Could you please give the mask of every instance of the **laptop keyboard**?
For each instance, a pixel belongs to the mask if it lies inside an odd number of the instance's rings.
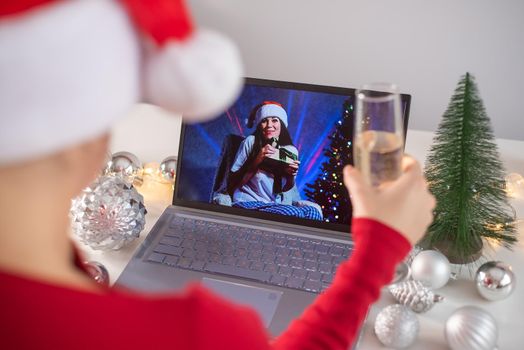
[[[268,284],[317,293],[326,289],[332,282],[337,266],[348,258],[352,247],[347,244],[290,235],[257,229],[250,229],[238,226],[176,216],[169,225],[168,231],[157,244],[146,260],[179,268],[246,278]]]

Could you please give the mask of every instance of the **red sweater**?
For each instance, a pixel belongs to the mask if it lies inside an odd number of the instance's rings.
[[[340,265],[332,286],[318,297],[315,302],[276,339],[272,343],[255,312],[245,307],[237,306],[212,294],[201,287],[193,286],[181,294],[155,297],[139,295],[109,288],[100,294],[77,290],[0,272],[0,349],[9,349],[158,349],[347,349],[354,340],[368,308],[379,296],[381,287],[392,279],[395,266],[409,252],[410,244],[399,233],[380,223],[369,219],[355,219],[352,228],[355,247],[350,260]]]

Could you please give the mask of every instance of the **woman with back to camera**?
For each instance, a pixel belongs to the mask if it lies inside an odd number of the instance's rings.
[[[136,21],[147,28],[156,17],[163,20],[153,31],[161,29],[148,44],[161,51],[169,33],[179,39],[180,31],[171,32],[182,17],[169,18],[168,13],[185,14],[181,2],[160,0],[90,1],[21,0],[0,3],[0,166],[0,348],[5,349],[197,349],[347,349],[355,340],[370,304],[378,299],[381,287],[391,281],[395,267],[424,233],[431,221],[434,199],[428,192],[420,167],[414,160],[406,157],[403,173],[399,179],[381,188],[373,188],[367,185],[358,171],[348,167],[344,171],[344,181],[352,196],[353,208],[352,232],[355,248],[350,259],[340,265],[332,285],[285,331],[275,339],[270,339],[255,312],[246,307],[235,305],[196,285],[171,295],[152,296],[98,285],[87,274],[78,251],[70,240],[68,215],[72,199],[95,178],[103,164],[108,147],[108,132],[111,124],[138,100],[137,96],[144,86],[140,85],[140,53],[133,44],[137,37],[126,14],[140,15],[140,8],[148,15]],[[154,94],[159,104],[172,108],[169,92],[177,90],[164,83],[154,87],[148,85],[148,101]],[[217,79],[205,69],[216,64],[216,56],[204,52],[203,56],[185,62],[205,62],[205,57],[212,57],[212,62],[188,74],[194,76],[200,71]],[[223,96],[220,109],[231,103],[238,88],[232,88],[232,96]],[[214,101],[186,98],[197,107],[208,106]],[[199,39],[198,35],[187,33],[181,36],[184,40]],[[218,72],[229,74],[230,70],[214,66]],[[188,48],[183,43],[172,49]],[[234,55],[225,55],[228,63]],[[209,116],[217,112],[209,108]]]

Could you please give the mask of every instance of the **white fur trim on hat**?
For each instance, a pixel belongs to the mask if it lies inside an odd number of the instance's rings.
[[[255,118],[254,125],[258,125],[263,119],[270,117],[278,117],[287,128],[288,126],[288,118],[287,113],[282,106],[272,103],[267,103],[269,104],[264,104],[257,110]]]
[[[61,1],[51,0],[18,2],[0,3],[0,112],[0,164],[25,160],[52,153],[98,136],[107,131],[117,117],[121,116],[138,101],[146,100],[177,113],[182,113],[185,121],[200,121],[216,117],[231,104],[240,92],[243,80],[239,52],[232,42],[217,33],[195,29],[184,0],[90,0]]]
[[[121,116],[139,99],[139,50],[134,31],[124,11],[116,1],[64,1],[41,7],[22,15],[3,18],[0,27],[0,164],[25,160],[52,153],[72,145],[81,143],[106,132],[116,119]]]

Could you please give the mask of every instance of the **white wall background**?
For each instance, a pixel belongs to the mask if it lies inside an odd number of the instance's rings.
[[[182,120],[180,115],[171,114],[155,106],[143,104],[139,104],[134,107],[126,117],[116,123],[113,128],[111,135],[110,152],[113,153],[124,151],[130,152],[136,155],[143,164],[151,162],[159,163],[169,156],[178,156],[179,138]]]
[[[247,76],[311,83],[351,87],[375,81],[396,82],[403,91],[413,95],[410,123],[410,129],[435,130],[461,75],[468,71],[476,77],[479,88],[497,137],[524,140],[524,0],[360,0],[191,0],[190,4],[197,23],[225,32],[237,42],[244,58]]]

